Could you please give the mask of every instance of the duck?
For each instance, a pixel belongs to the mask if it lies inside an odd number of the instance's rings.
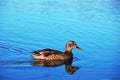
[[[48,49],[44,49],[36,51],[33,52],[32,57],[36,60],[72,60],[73,58],[72,49],[77,48],[75,49],[82,50],[82,48],[81,48],[77,45],[75,41],[68,41],[66,45],[66,48],[64,52],[58,50]]]

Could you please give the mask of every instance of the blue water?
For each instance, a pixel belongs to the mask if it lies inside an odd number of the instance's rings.
[[[0,0],[0,80],[120,80],[120,48],[119,50],[120,44],[120,39],[119,35],[120,31],[120,0]],[[49,48],[57,50],[64,51],[66,42],[70,40],[75,41],[84,51],[79,51],[75,49],[73,50],[74,58],[73,63],[72,61],[72,66],[81,66],[75,73],[71,75],[66,72],[65,68],[64,64],[60,66],[54,67],[33,66],[33,59],[31,56],[31,52],[41,49],[45,48]]]

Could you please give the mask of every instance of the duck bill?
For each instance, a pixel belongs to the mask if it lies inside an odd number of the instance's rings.
[[[82,48],[78,47],[77,45],[76,47],[78,50],[82,50]]]

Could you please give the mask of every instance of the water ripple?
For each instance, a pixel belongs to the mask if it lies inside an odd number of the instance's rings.
[[[0,66],[16,66],[14,65],[19,66],[17,65],[21,66],[20,65],[22,66],[29,65],[34,61],[0,61]]]
[[[10,46],[2,44],[0,44],[0,48],[4,50],[8,50],[6,51],[14,53],[16,54],[17,52],[17,54],[20,53],[28,53],[29,51],[25,49],[17,47]],[[4,55],[3,53],[2,55]]]

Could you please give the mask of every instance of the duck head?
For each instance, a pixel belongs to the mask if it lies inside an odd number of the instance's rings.
[[[74,48],[77,48],[78,50],[82,50],[82,48],[78,47],[76,43],[73,41],[69,41],[66,45],[66,51],[70,51]]]

